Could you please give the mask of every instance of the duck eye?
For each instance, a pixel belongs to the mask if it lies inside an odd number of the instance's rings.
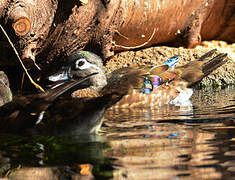
[[[78,59],[75,64],[75,68],[78,69],[82,70],[90,68],[90,67],[93,65],[86,60],[87,59],[81,58],[83,59]]]
[[[83,61],[79,61],[78,64],[79,67],[85,64],[85,62]]]

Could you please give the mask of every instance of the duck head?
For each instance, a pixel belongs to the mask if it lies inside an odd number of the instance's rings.
[[[107,84],[107,81],[103,64],[102,59],[94,53],[86,51],[79,51],[73,53],[69,56],[66,59],[66,66],[63,66],[61,70],[58,72],[52,75],[48,78],[50,81],[57,82],[61,80],[67,80],[80,78],[85,77],[90,74],[96,72],[98,74],[94,76],[89,79],[87,86],[88,87],[98,92]]]

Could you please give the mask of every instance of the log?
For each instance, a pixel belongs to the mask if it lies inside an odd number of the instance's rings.
[[[0,5],[0,21],[3,27],[5,28],[25,63],[35,61],[42,67],[48,66],[52,61],[60,60],[62,56],[70,55],[73,51],[85,49],[90,50],[106,58],[114,55],[114,52],[119,51],[145,47],[156,44],[169,43],[174,46],[178,46],[183,44],[187,47],[193,47],[203,40],[215,39],[224,40],[230,42],[235,42],[235,17],[234,13],[235,5],[234,0],[197,0],[193,1],[187,0],[156,0],[152,1],[136,0],[73,0],[68,1],[64,0],[1,0]],[[12,52],[4,35],[0,31],[0,47],[2,50],[0,53],[0,64],[15,64],[8,59]]]
[[[123,0],[122,3],[123,12],[122,13],[121,26],[119,27],[118,34],[116,33],[114,37],[114,41],[118,45],[116,49],[131,49],[131,47],[137,47],[147,42],[146,46],[149,46],[153,44],[172,42],[176,45],[184,44],[187,47],[193,48],[202,41],[200,40],[207,40],[218,39],[233,42],[235,41],[235,29],[234,25],[235,21],[235,13],[234,15],[235,5],[234,1],[202,0],[187,1],[181,0],[157,0],[151,1],[137,0],[133,1]],[[149,43],[150,36],[153,35]]]

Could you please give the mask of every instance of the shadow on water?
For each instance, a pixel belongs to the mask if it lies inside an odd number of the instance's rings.
[[[107,143],[102,140],[102,136],[97,135],[73,137],[65,137],[61,138],[40,136],[34,137],[20,137],[18,136],[0,135],[1,142],[0,149],[0,173],[4,176],[13,177],[14,180],[20,177],[24,179],[58,179],[56,178],[64,179],[79,178],[83,175],[87,177],[102,177],[103,180],[108,177],[112,177],[112,169],[111,163],[112,159],[104,156],[103,152],[105,148],[108,148]]]
[[[229,87],[224,89],[208,89],[196,90],[192,98],[192,106],[179,107],[173,106],[164,106],[160,108],[123,109],[107,111],[105,117],[106,119],[102,128],[103,131],[101,135],[91,136],[69,137],[60,138],[39,136],[33,137],[23,137],[4,135],[0,135],[0,170],[1,176],[12,177],[14,180],[20,177],[24,179],[92,179],[169,179],[173,180],[180,179],[235,179],[235,87]]]

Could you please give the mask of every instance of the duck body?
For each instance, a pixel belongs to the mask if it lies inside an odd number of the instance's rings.
[[[119,88],[117,89],[127,88],[128,93],[118,102],[111,108],[125,108],[156,107],[161,106],[166,104],[183,104],[188,101],[193,93],[192,89],[187,87],[187,82],[183,80],[175,80],[169,83],[168,80],[164,80],[157,75],[152,75],[147,78],[147,86],[146,83],[146,77],[142,70],[137,69],[133,68],[128,68],[128,73],[126,74],[127,68],[123,68],[118,70],[111,73],[108,81],[108,85],[99,93],[103,94],[107,93],[109,90]],[[180,96],[180,93],[184,97],[176,101],[178,102],[176,103],[173,101],[176,97]],[[177,75],[173,73],[168,75],[173,77]],[[157,83],[153,80],[157,78]]]
[[[74,81],[70,81],[54,89],[50,89],[40,94],[25,96],[21,96],[6,104],[0,107],[0,133],[29,134],[62,135],[75,135],[96,133],[102,123],[104,111],[119,99],[119,95],[115,96],[115,92],[95,98],[77,98],[75,99],[70,96],[61,96],[65,93],[69,92],[72,88],[76,89],[79,84],[90,78],[94,73]]]
[[[184,66],[174,67],[178,60],[179,56],[172,57],[162,65],[148,68],[145,67],[137,68],[126,67],[118,69],[105,76],[105,73],[101,64],[102,60],[97,56],[90,52],[85,51],[75,52],[74,55],[68,57],[68,65],[70,68],[70,78],[80,77],[86,70],[90,73],[96,69],[99,73],[96,78],[96,80],[91,80],[91,86],[86,87],[84,91],[91,92],[96,92],[96,97],[105,95],[113,91],[123,91],[125,95],[111,108],[121,108],[148,107],[157,107],[166,104],[170,104],[181,105],[188,101],[193,93],[192,86],[200,81],[214,70],[222,65],[227,61],[225,59],[227,54],[222,53],[212,58],[211,57],[217,50],[211,50],[195,61],[191,61]],[[79,89],[77,92],[73,93],[75,97],[83,97],[87,95]],[[98,88],[94,88],[97,86],[93,82],[100,85]],[[86,94],[90,97],[90,93]],[[77,67],[73,64],[79,65]]]
[[[172,68],[160,69],[165,65],[155,67],[150,69],[147,73],[139,69],[133,69],[129,68],[128,70],[125,68],[119,69],[113,72],[109,76],[109,80],[108,86],[103,89],[101,93],[105,93],[106,89],[116,88],[120,88],[124,87],[123,82],[127,82],[124,84],[131,84],[128,94],[122,98],[119,102],[114,105],[113,108],[140,107],[156,107],[167,104],[180,105],[186,105],[190,104],[190,98],[193,93],[193,85],[200,82],[203,78],[222,65],[226,62],[225,57],[226,59],[227,54],[222,53],[212,58],[211,57],[216,51],[215,49],[208,52],[195,61],[191,61],[187,64],[182,66],[175,67],[173,70]],[[143,84],[141,80],[138,77],[144,76],[143,75],[147,74],[148,78],[154,87],[154,79],[159,79],[157,85],[152,89],[150,93],[144,93],[140,89],[141,86],[138,86],[137,83]],[[126,71],[129,73],[121,73]],[[134,78],[137,82],[135,84]]]
[[[212,58],[211,57],[217,50],[211,50],[195,61],[190,62],[184,66],[174,67],[178,58],[173,57],[173,59],[168,60],[163,65],[151,67],[133,68],[127,67],[116,70],[107,75],[105,74],[102,59],[92,53],[85,51],[76,52],[69,56],[66,67],[63,67],[63,71],[59,72],[49,77],[50,80],[57,81],[61,81],[61,77],[67,83],[62,83],[54,88],[48,90],[41,94],[26,96],[21,96],[7,103],[0,108],[0,133],[22,133],[59,135],[75,135],[96,133],[103,122],[103,116],[107,108],[126,108],[145,107],[147,106],[156,108],[165,104],[180,104],[189,100],[193,92],[191,88],[214,70],[222,65],[226,62],[226,54],[222,53]],[[71,92],[74,87],[77,90],[70,96],[61,96],[65,93]]]
[[[107,108],[111,107],[114,103],[120,99],[121,95],[119,93],[118,95],[114,93],[115,94],[107,94],[103,96],[90,98],[71,98],[73,97],[60,98],[56,101],[55,101],[53,105],[48,108],[44,116],[44,120],[38,124],[36,129],[33,129],[34,133],[41,134],[51,134],[59,136],[64,135],[71,135],[92,134],[96,134],[102,125],[103,119],[104,114]]]

